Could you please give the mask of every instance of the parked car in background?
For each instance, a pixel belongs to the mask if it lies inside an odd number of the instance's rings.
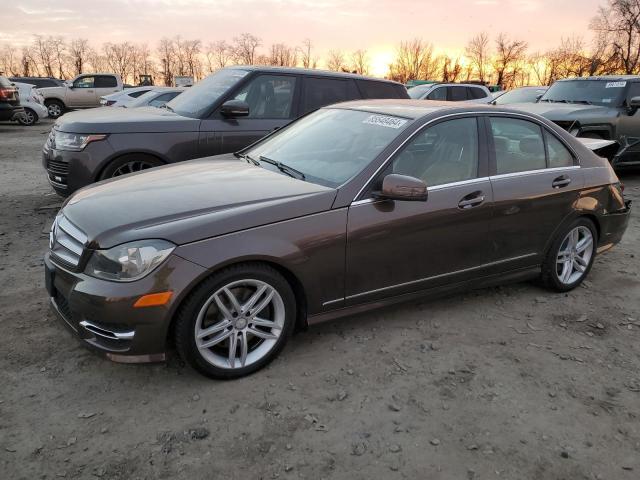
[[[512,107],[541,115],[551,120],[575,136],[616,141],[616,145],[607,152],[607,157],[615,168],[639,166],[640,162],[640,98],[640,76],[600,76],[598,77],[572,78],[556,81],[535,104],[527,103],[511,105]]]
[[[33,85],[37,88],[58,87],[64,86],[64,81],[51,77],[10,77],[9,80],[13,82],[17,82],[29,84]]]
[[[93,182],[183,160],[237,151],[309,112],[329,104],[360,98],[408,98],[406,88],[399,83],[351,74],[304,69],[250,66],[221,69],[189,88],[169,102],[162,109],[154,108],[115,109],[105,108],[69,113],[56,122],[43,148],[43,163],[50,182],[56,192],[65,195]]]
[[[126,106],[142,95],[150,91],[154,87],[148,86],[137,87],[125,88],[124,90],[100,97],[100,106],[110,106],[117,107]]]
[[[48,114],[47,109],[44,105],[44,99],[35,86],[29,84],[18,82],[11,82],[18,89],[20,100],[20,105],[23,107],[24,111],[14,116],[13,120],[18,122],[25,126],[29,126],[33,125],[43,118],[47,118]]]
[[[47,106],[49,115],[53,118],[58,118],[68,110],[90,108],[96,107],[100,105],[100,97],[123,90],[123,82],[119,75],[104,73],[98,74],[83,74],[76,77],[72,81],[65,82],[63,86],[44,88],[40,90],[45,99],[45,105]]]
[[[414,99],[429,100],[452,101],[462,101],[474,103],[488,103],[494,98],[488,88],[482,85],[470,84],[450,84],[440,83],[438,84],[432,84],[418,85],[411,88],[408,92],[410,97]]]
[[[202,374],[216,378],[235,378],[252,373],[269,363],[285,345],[296,325],[300,327],[421,296],[538,277],[550,289],[562,293],[578,287],[588,274],[597,255],[620,241],[629,222],[630,206],[611,167],[563,130],[541,117],[485,106],[390,100],[349,102],[317,110],[235,155],[199,159],[105,182],[76,193],[58,214],[51,230],[50,249],[45,258],[45,282],[54,312],[86,345],[122,363],[164,360],[168,341],[174,343],[183,359]]]
[[[24,110],[20,103],[19,93],[17,88],[4,76],[0,76],[0,121],[8,121],[13,119],[16,115],[24,113]]]
[[[128,104],[122,106],[126,108],[136,108],[148,106],[155,107],[163,107],[164,105],[183,92],[187,88],[167,87],[154,87],[153,89],[147,92]]]
[[[494,105],[502,105],[518,103],[534,103],[538,101],[549,87],[541,86],[526,86],[507,91],[498,92],[498,93],[494,95],[494,99],[490,103]]]

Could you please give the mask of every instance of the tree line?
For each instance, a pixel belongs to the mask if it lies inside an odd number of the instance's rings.
[[[609,74],[640,74],[640,0],[607,0],[590,22],[592,38],[589,42],[578,36],[563,38],[557,47],[543,52],[530,50],[526,41],[499,33],[492,38],[482,31],[469,39],[462,54],[455,56],[437,53],[432,43],[419,39],[403,41],[396,48],[394,57],[388,66],[388,77],[403,83],[411,79],[433,80],[446,82],[479,81],[509,88],[524,85],[549,85],[559,78]],[[145,44],[107,42],[96,48],[83,38],[67,40],[63,37],[35,35],[31,44],[18,48],[6,44],[0,49],[0,72],[12,76],[49,76],[67,79],[86,72],[112,72],[121,75],[126,82],[137,83],[141,74],[151,74],[159,84],[171,85],[175,76],[189,75],[197,80],[216,70],[233,64],[318,68],[368,75],[371,70],[371,57],[365,48],[353,51],[331,50],[321,59],[311,40],[306,38],[298,45],[276,43],[265,46],[260,38],[250,33],[243,33],[231,39],[203,43],[200,39],[162,38],[153,50]]]

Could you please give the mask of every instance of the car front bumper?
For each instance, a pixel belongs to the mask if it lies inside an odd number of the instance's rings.
[[[101,353],[111,360],[128,363],[162,361],[165,357],[167,337],[172,318],[179,304],[194,283],[206,273],[206,269],[173,254],[156,270],[142,279],[132,282],[114,282],[98,279],[82,273],[72,272],[54,263],[48,252],[45,256],[45,284],[53,311],[66,327],[88,347]],[[134,308],[134,303],[145,294],[172,291],[172,296],[166,305],[138,308]]]

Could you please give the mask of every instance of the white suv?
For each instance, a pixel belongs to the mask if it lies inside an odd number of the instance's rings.
[[[484,86],[475,84],[457,84],[435,83],[433,84],[420,85],[410,88],[408,91],[410,97],[414,99],[434,100],[443,101],[459,101],[477,103],[488,103],[494,99],[489,89]]]

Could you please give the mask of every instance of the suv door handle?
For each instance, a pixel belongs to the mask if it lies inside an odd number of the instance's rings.
[[[484,202],[485,198],[482,191],[476,191],[464,197],[459,201],[458,206],[461,209],[468,209],[479,205]]]
[[[566,176],[565,174],[554,179],[552,183],[552,187],[558,189],[558,188],[562,188],[569,185],[571,183],[571,179]]]

